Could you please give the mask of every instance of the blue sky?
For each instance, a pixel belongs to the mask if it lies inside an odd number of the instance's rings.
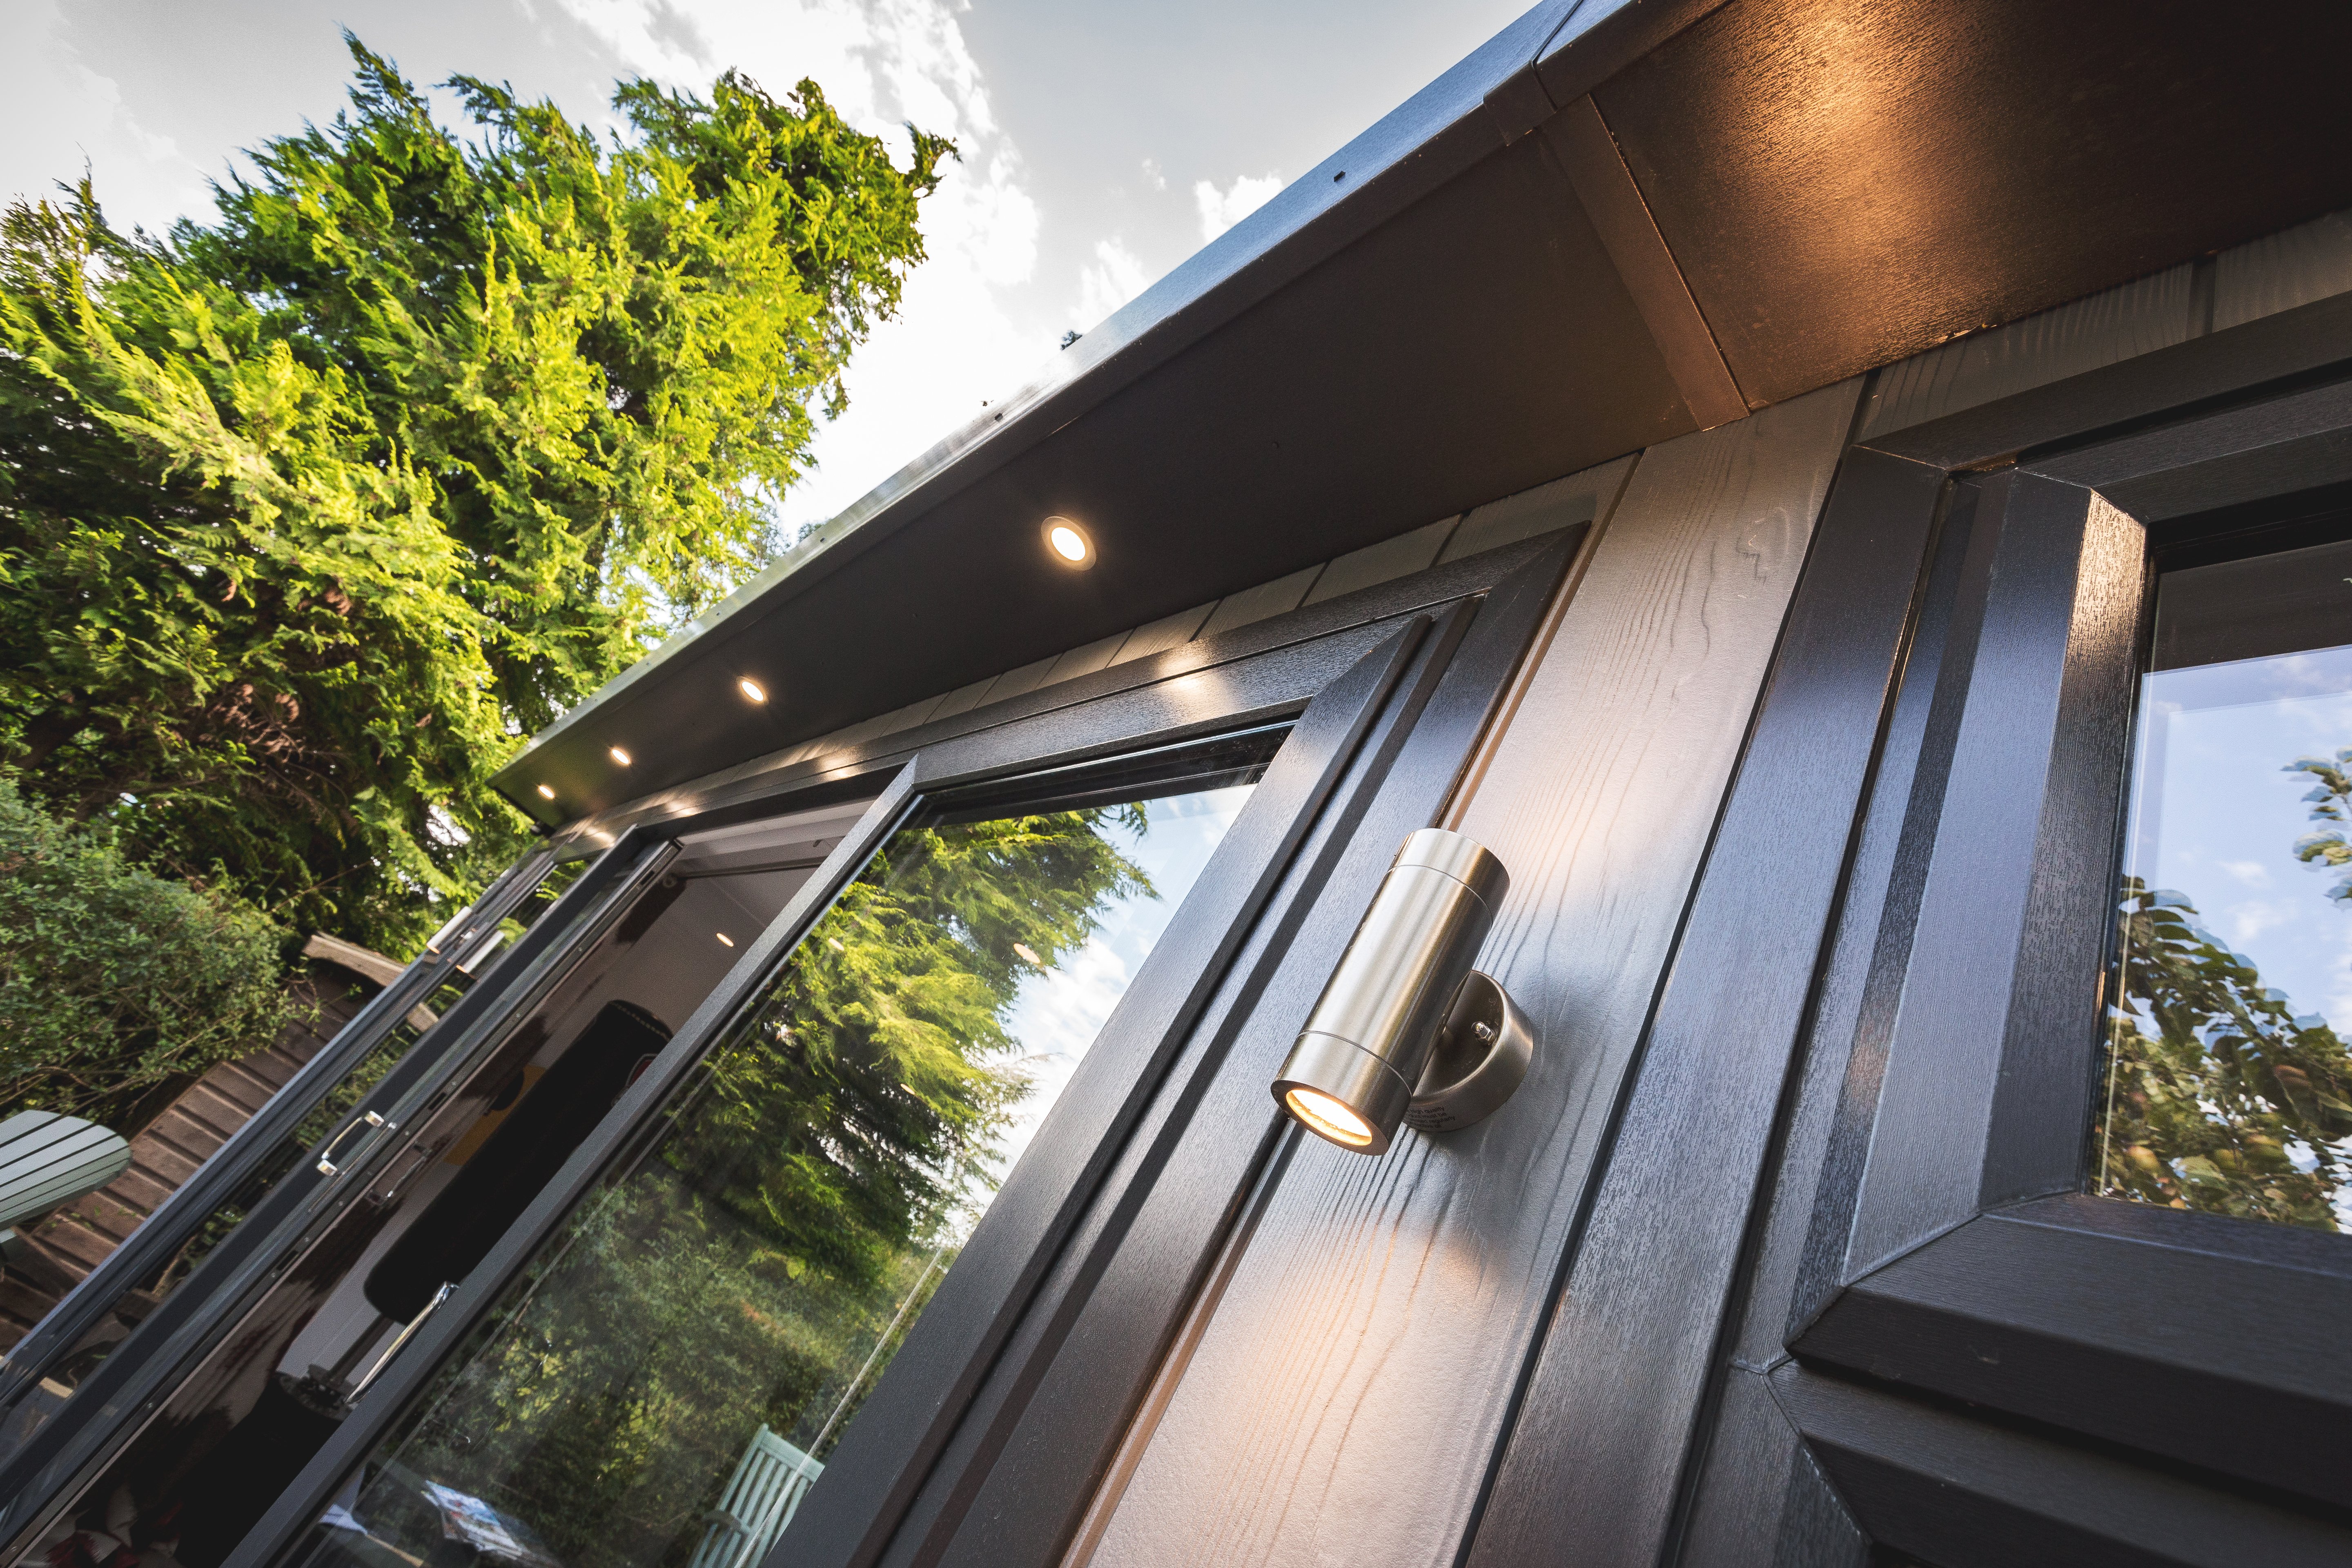
[[[208,209],[206,180],[227,168],[236,149],[335,112],[348,72],[337,29],[346,25],[422,83],[466,71],[555,99],[574,119],[603,126],[614,78],[637,75],[695,88],[733,65],[776,90],[813,75],[854,123],[895,136],[906,120],[956,139],[964,156],[925,214],[932,257],[910,283],[903,319],[881,330],[851,367],[852,410],[820,437],[820,471],[783,503],[787,524],[826,519],[992,399],[1020,385],[1070,329],[1085,330],[1507,24],[1523,0],[1467,0],[1439,6],[1389,0],[1083,5],[1065,0],[0,0],[0,194],[41,193],[89,164],[111,217],[154,226]]]
[[[1100,911],[1099,927],[1087,943],[1051,972],[1025,979],[1016,995],[1008,1027],[1024,1052],[1024,1067],[1034,1086],[1003,1147],[1005,1171],[1017,1160],[1173,916],[1250,795],[1252,786],[1236,786],[1149,802],[1144,833],[1106,825],[1105,837],[1144,872],[1158,896],[1122,898]]]
[[[2342,874],[2297,861],[2292,847],[2314,827],[2305,796],[2316,782],[2311,773],[2284,771],[2306,753],[2327,756],[2352,743],[2352,646],[2164,671],[2145,679],[2130,869],[2154,887],[2188,896],[2206,928],[2256,963],[2266,986],[2286,993],[2296,1014],[2321,1013],[2341,1035],[2352,1036],[2352,909],[2325,896]]]

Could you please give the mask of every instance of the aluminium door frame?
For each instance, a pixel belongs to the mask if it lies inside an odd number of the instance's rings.
[[[1360,818],[1409,729],[1454,664],[1484,688],[1475,703],[1453,695],[1454,729],[1475,709],[1448,786],[1504,689],[1586,529],[1579,526],[1439,567],[1000,706],[772,773],[752,765],[584,824],[570,837],[583,842],[653,830],[691,810],[698,826],[791,809],[818,792],[836,800],[880,785],[875,803],[512,1227],[409,1343],[322,1450],[229,1556],[230,1568],[271,1562],[310,1526],[331,1493],[478,1326],[583,1195],[650,1130],[650,1118],[713,1039],[750,1005],[838,891],[924,796],[947,788],[1064,768],[1290,718],[1293,731],[1053,1110],[843,1440],[853,1462],[833,1465],[795,1519],[795,1562],[871,1562],[942,1466],[965,1468],[949,1488],[968,1492],[989,1461],[949,1453],[950,1441],[1014,1333],[1038,1319],[1041,1287],[1074,1288],[1049,1276],[1089,1212],[1129,1205],[1157,1168],[1127,1157],[1138,1123],[1181,1120],[1204,1086],[1170,1077],[1214,1078],[1218,1057],[1189,1047],[1239,946],[1276,916],[1317,900],[1319,879],[1293,874],[1301,841]]]
[[[1856,443],[1845,454],[1633,1080],[1622,1093],[1612,1160],[1572,1247],[1465,1556],[1476,1568],[1553,1561],[1563,1541],[1591,1563],[1862,1564],[1881,1546],[1938,1563],[2345,1561],[2347,1478],[2243,1417],[2253,1407],[2340,1452],[2352,1389],[2339,1324],[2352,1320],[2352,1246],[2328,1236],[2089,1197],[2081,1192],[2131,706],[2148,574],[2142,526],[2352,478],[2352,296],[2339,296]],[[1919,903],[1941,843],[1940,906]],[[1922,1019],[1925,989],[1941,981],[1945,1007]]]
[[[505,870],[451,925],[452,934],[421,952],[372,998],[247,1121],[0,1360],[0,1412],[5,1412],[128,1292],[160,1273],[197,1227],[254,1174],[273,1149],[344,1076],[448,977],[473,943],[530,895],[555,861],[552,853],[540,848]],[[485,988],[488,973],[467,995]]]
[[[132,1440],[170,1395],[320,1232],[339,1216],[404,1143],[396,1135],[429,1115],[478,1058],[568,970],[572,957],[603,933],[643,889],[669,850],[641,835],[591,865],[271,1189],[248,1216],[205,1257],[203,1267],[138,1326],[0,1470],[0,1561],[18,1552]],[[406,1013],[377,1014],[382,1027],[338,1050],[342,1066],[297,1096],[284,1091],[264,1110],[269,1121],[233,1163],[241,1180],[295,1123]],[[533,874],[503,879],[477,907],[502,917],[534,890],[552,862],[545,849],[534,849],[515,868]],[[421,990],[399,989],[411,1002],[429,993],[467,944],[452,942],[430,965],[414,965]],[[184,1211],[165,1237],[186,1231],[210,1214]],[[109,1295],[82,1309],[90,1321],[111,1305]],[[336,1169],[321,1169],[320,1155],[336,1151]],[[335,1042],[343,1047],[359,1018]]]

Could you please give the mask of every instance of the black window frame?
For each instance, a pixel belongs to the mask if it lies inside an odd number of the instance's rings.
[[[1403,833],[1434,821],[1549,607],[1588,527],[1579,523],[982,710],[767,773],[755,764],[576,826],[568,841],[615,849],[817,803],[876,795],[863,817],[496,1247],[426,1322],[301,1475],[227,1559],[233,1568],[273,1562],[315,1520],[334,1489],[373,1447],[714,1037],[753,997],[849,878],[927,795],[1286,720],[1293,728],[1246,805],[883,1377],[793,1523],[794,1563],[873,1563],[902,1535],[949,1536],[992,1483],[1023,1486],[1024,1434],[1079,1428],[1107,1459],[1230,1221],[1278,1139],[1265,1064],[1232,1060],[1237,1038],[1263,1050],[1267,1028],[1252,1006],[1296,941],[1345,941]],[[1075,1531],[1093,1488],[1085,1467],[1058,1466],[1029,1517],[1061,1540]],[[1090,1364],[1075,1388],[1069,1372],[1097,1343],[1071,1331],[1091,1309],[1122,1314],[1113,1372]],[[1203,1145],[1209,1161],[1175,1184],[1160,1180],[1170,1163]],[[1146,1282],[1141,1302],[1101,1289],[1125,1277]]]
[[[390,1134],[428,1114],[485,1047],[502,1037],[509,1020],[536,1003],[579,950],[608,928],[657,868],[660,847],[625,842],[583,868],[517,941],[502,948],[377,1082],[266,1193],[244,1220],[208,1253],[196,1271],[133,1329],[0,1469],[0,1553],[20,1552],[68,1498],[107,1465],[188,1369],[214,1348],[304,1243],[364,1189],[397,1145]],[[425,999],[431,997],[488,934],[536,894],[557,861],[543,847],[526,855],[364,1008],[8,1354],[11,1394],[20,1397],[131,1289],[153,1275],[210,1215],[276,1157],[285,1138]],[[320,1171],[320,1156],[332,1149],[336,1173]]]
[[[1890,1552],[1937,1563],[2342,1562],[2352,1549],[2351,1240],[2094,1196],[2084,1191],[2133,708],[2152,574],[2147,532],[2352,480],[2352,297],[2336,297],[1858,442],[1846,451],[1633,1078],[1620,1095],[1612,1161],[1568,1257],[1465,1556],[1477,1567],[1548,1561],[1565,1540],[1596,1561],[1861,1565]]]

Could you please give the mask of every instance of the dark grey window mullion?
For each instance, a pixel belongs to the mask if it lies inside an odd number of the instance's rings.
[[[300,1244],[339,1212],[317,1202],[327,1181],[307,1157],[206,1259],[206,1267],[150,1315],[0,1473],[0,1494],[12,1500],[3,1552],[15,1553],[132,1436],[192,1361],[205,1353]],[[672,850],[631,835],[577,880],[558,901],[321,1142],[322,1148],[366,1113],[420,1100],[446,1079],[558,974],[570,953],[596,936]],[[347,1170],[350,1194],[364,1192],[364,1178],[394,1144],[386,1140]],[[516,901],[536,885],[535,878],[507,884]],[[447,963],[470,944],[452,942],[444,951]]]
[[[629,1142],[644,1114],[667,1096],[723,1027],[757,997],[760,988],[846,882],[898,826],[915,794],[916,768],[898,774],[704,1002],[498,1243],[429,1320],[227,1560],[227,1568],[269,1563],[316,1519],[339,1481],[379,1442],[403,1410],[474,1328],[511,1276],[524,1265]]]
[[[2310,373],[2352,353],[2352,296],[2341,296],[1866,439],[1866,447],[1927,463],[1983,491],[1960,583],[1929,590],[1976,638],[1955,652],[1917,755],[1898,847],[1861,866],[1848,908],[1904,905],[1908,916],[1842,943],[1824,986],[1853,1020],[1812,1043],[1827,1058],[1804,1080],[1774,1205],[1748,1286],[1754,1293],[1680,1561],[1699,1564],[1848,1563],[1832,1488],[1874,1542],[1944,1563],[2067,1563],[2158,1553],[2180,1562],[2352,1562],[2352,1540],[2288,1494],[2352,1504],[2352,1381],[2344,1365],[2342,1324],[2352,1317],[2352,1261],[2342,1237],[2093,1196],[2079,1191],[2096,1051],[2095,973],[2109,930],[2137,607],[2147,563],[2082,547],[2091,527],[2147,522],[2185,540],[2196,516],[2351,474]],[[1969,743],[1963,724],[2011,729],[2016,745]],[[2021,494],[2072,501],[2032,517],[2002,502]],[[2023,1503],[1996,1545],[1979,1531]],[[1981,984],[1951,984],[1965,962]],[[1908,1068],[1882,1071],[1909,1044]]]

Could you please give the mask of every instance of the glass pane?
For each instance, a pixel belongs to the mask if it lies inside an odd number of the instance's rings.
[[[624,897],[594,901],[595,917],[555,939],[556,954],[541,982],[490,1008],[478,1025],[425,1046],[394,1110],[394,1123],[371,1133],[341,1115],[313,1130],[341,1127],[342,1172],[285,1215],[267,1245],[289,1264],[198,1360],[162,1391],[162,1403],[71,1503],[33,1558],[105,1557],[101,1535],[159,1550],[175,1568],[215,1568],[350,1411],[352,1392],[445,1281],[465,1277],[628,1087],[633,1076],[733,968],[740,952],[812,877],[866,803],[853,801],[684,834],[650,879],[629,879]]]
[[[305,1560],[384,1562],[485,1553],[509,1562],[580,1568],[752,1568],[782,1531],[982,1213],[1243,805],[1262,761],[1169,786],[927,813],[893,835],[751,1005],[729,1026],[648,1129],[522,1274],[463,1353],[441,1373],[297,1552]]]
[[[2352,1226],[2352,1063],[2344,1038],[2352,1023],[2352,845],[2347,844],[2352,772],[2352,544],[2333,544],[2164,574],[2158,584],[2153,658],[2142,680],[2116,973],[2108,980],[2108,1075],[2094,1144],[2096,1190],[2118,1197],[2329,1230]]]
[[[317,1097],[300,1121],[257,1161],[247,1177],[209,1214],[186,1222],[183,1242],[148,1279],[133,1280],[76,1341],[53,1352],[40,1367],[21,1369],[34,1379],[0,1418],[0,1462],[7,1459],[30,1440],[143,1321],[183,1287],[207,1258],[338,1123],[418,1043],[420,1028],[465,995],[474,984],[473,974],[454,969],[413,1010],[382,1025],[380,1036],[339,1080],[312,1091]],[[589,861],[546,871],[499,926],[509,939],[527,928]],[[328,1042],[313,1026],[311,1046],[299,1047],[305,1060]],[[68,1209],[55,1217],[53,1224],[74,1224],[76,1216]],[[361,994],[354,987],[346,1002],[355,1009]]]

